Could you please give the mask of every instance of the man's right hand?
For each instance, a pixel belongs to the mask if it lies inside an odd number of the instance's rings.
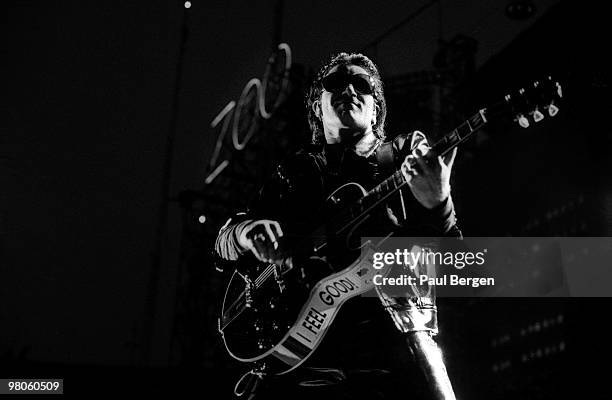
[[[238,233],[238,244],[244,249],[250,250],[259,261],[278,264],[282,263],[284,259],[279,241],[283,237],[283,233],[280,225],[277,221],[269,220],[252,220],[243,227],[241,232]]]

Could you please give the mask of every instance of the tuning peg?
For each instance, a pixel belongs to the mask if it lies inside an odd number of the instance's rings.
[[[524,115],[520,114],[517,117],[518,124],[522,127],[524,128],[528,128],[530,125],[529,121]]]
[[[561,98],[563,97],[562,88],[559,82],[553,80],[552,76],[548,76],[548,80],[553,86],[555,90],[556,88],[556,94],[557,94],[559,98]]]
[[[536,123],[539,122],[544,119],[544,115],[542,112],[541,113],[537,107],[536,107],[534,111],[532,113],[533,118]]]
[[[547,107],[548,109],[548,114],[552,117],[553,117],[559,112],[559,108],[552,103]]]

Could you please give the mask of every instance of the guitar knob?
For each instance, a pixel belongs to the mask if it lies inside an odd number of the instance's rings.
[[[281,292],[282,294],[285,289],[285,284],[281,274],[278,269],[280,267],[274,266],[274,274],[275,280],[278,286],[280,294]]]
[[[534,120],[536,123],[544,119],[544,114],[541,112],[536,108],[533,113],[533,116]]]
[[[555,85],[557,89],[557,94],[559,98],[562,98],[563,96],[562,89],[561,85],[557,82],[555,82]]]

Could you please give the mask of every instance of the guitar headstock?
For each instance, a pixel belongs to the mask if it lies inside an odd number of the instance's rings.
[[[562,89],[560,83],[548,76],[546,79],[534,81],[531,85],[526,86],[511,94],[507,94],[504,99],[507,105],[511,106],[511,111],[513,115],[513,120],[517,122],[522,128],[528,128],[532,121],[536,123],[544,119],[546,115],[553,118],[559,111],[559,106],[562,95]]]

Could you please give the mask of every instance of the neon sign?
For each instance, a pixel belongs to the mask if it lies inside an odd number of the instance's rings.
[[[218,162],[222,144],[229,130],[231,130],[233,148],[237,151],[242,151],[257,131],[258,122],[271,118],[274,113],[285,99],[288,89],[290,69],[292,64],[291,59],[291,51],[289,45],[281,42],[269,58],[262,81],[257,78],[253,78],[245,85],[237,102],[232,100],[223,108],[211,122],[210,127],[214,129],[220,125],[220,131],[208,167],[209,173],[205,179],[205,184],[209,184],[230,164],[228,159]],[[268,98],[268,91],[274,80],[280,78],[276,97]],[[279,65],[282,69],[278,71],[273,70],[281,53],[284,57],[284,64]],[[245,111],[250,105],[253,109],[253,115],[249,114]]]

